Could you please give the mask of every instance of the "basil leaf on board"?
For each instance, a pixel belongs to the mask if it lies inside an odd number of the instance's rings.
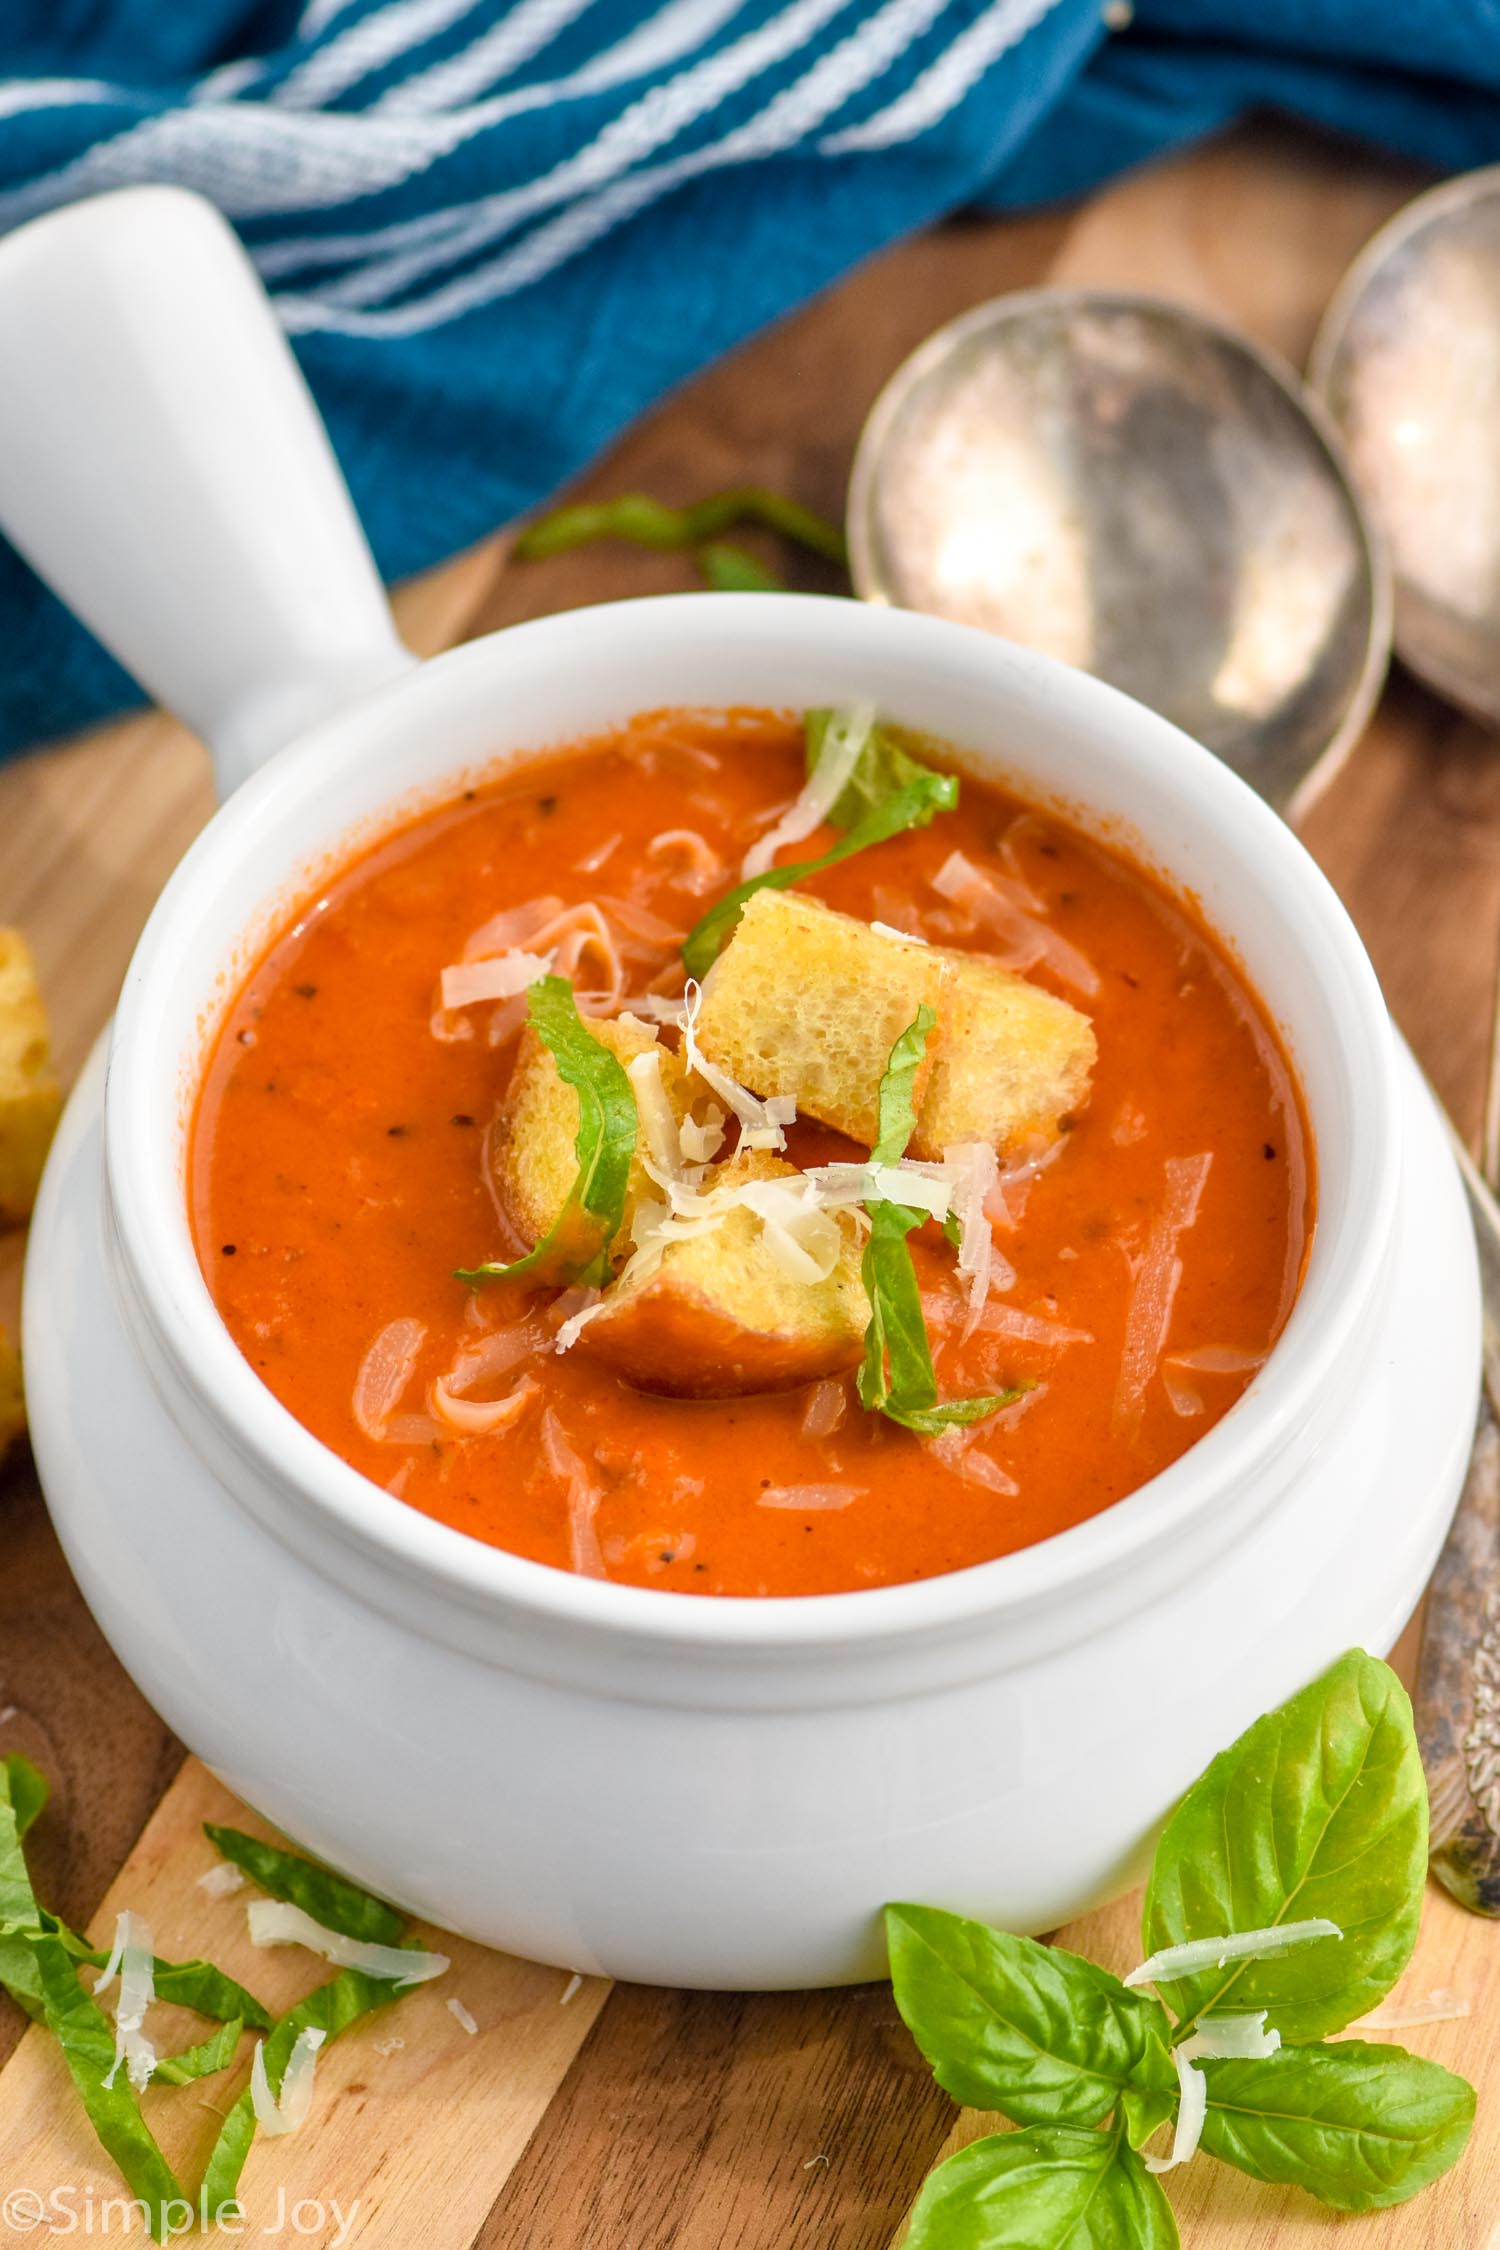
[[[58,1936],[38,1932],[33,1944],[46,2023],[61,2045],[74,2084],[99,2140],[144,2209],[149,2230],[158,2242],[192,2217],[192,2207],[142,2116],[138,2096],[121,2068],[112,2087],[104,2084],[115,2059],[115,2028],[79,1981],[76,1962]]]
[[[271,1896],[300,1907],[324,1927],[358,1940],[390,1945],[398,1944],[406,1929],[405,1917],[392,1907],[318,1863],[232,1828],[205,1822],[203,1832],[223,1857],[240,1868]]]
[[[1020,2124],[1096,2125],[1115,2110],[1128,2086],[1162,2098],[1166,2111],[1153,2117],[1148,2133],[1174,2110],[1179,2084],[1170,2051],[1170,2023],[1159,2003],[1127,1990],[1116,1977],[1082,1958],[941,1910],[902,1904],[887,1907],[885,1916],[895,2002],[942,2087],[967,2107],[1000,2111]]]
[[[783,580],[738,545],[724,541],[712,541],[697,549],[695,560],[700,573],[709,589],[720,591],[784,591]]]
[[[1036,2126],[975,2141],[946,2160],[929,2176],[914,2206],[903,2250],[1178,2250],[1179,2237],[1171,2209],[1160,2186],[1134,2154],[1111,2135],[1056,2126]]]
[[[178,2054],[158,2060],[152,2078],[152,2084],[185,2085],[222,2071],[232,2063],[244,2026],[243,2019],[236,2017],[226,2021],[209,2038]]]
[[[855,1385],[862,1405],[919,1434],[935,1435],[947,1427],[975,1422],[1014,1402],[1028,1386],[940,1404],[919,1285],[907,1238],[928,1215],[923,1211],[882,1199],[866,1204],[871,1230],[862,1255],[861,1276],[872,1311]],[[877,1135],[871,1162],[894,1164],[902,1157],[916,1125],[915,1082],[937,1015],[926,1003],[894,1044],[877,1092]]]
[[[474,1269],[460,1269],[455,1277],[473,1287],[498,1279],[536,1286],[602,1286],[609,1278],[609,1248],[622,1222],[629,1175],[637,1144],[637,1107],[629,1078],[621,1061],[587,1030],[578,1014],[572,986],[566,978],[548,974],[528,988],[528,1018],[553,1058],[560,1078],[578,1093],[579,1123],[575,1146],[579,1169],[559,1215],[545,1237],[525,1257],[510,1263],[490,1261]]]
[[[1428,1798],[1407,1695],[1389,1668],[1357,1649],[1340,1658],[1319,1680],[1252,1726],[1211,1764],[1172,1814],[1159,1844],[1146,1895],[1142,1941],[1148,1955],[1174,1943],[1316,1917],[1332,1919],[1345,1935],[1270,1959],[1232,1963],[1159,1988],[1184,2029],[1209,2011],[1265,2012],[1288,2041],[1307,2041],[1340,2030],[1377,2004],[1407,1965],[1417,1937],[1426,1872]]]
[[[844,537],[838,527],[790,499],[765,487],[736,487],[683,508],[675,508],[644,494],[628,494],[604,503],[572,504],[551,512],[523,531],[513,550],[519,560],[539,559],[611,537],[658,551],[696,547],[744,524],[758,524],[809,550],[842,565],[847,559]]]
[[[1458,2160],[1468,2140],[1475,2112],[1474,2088],[1440,2066],[1395,2047],[1352,2040],[1324,2046],[1287,2046],[1266,2061],[1205,2061],[1209,2102],[1200,2146],[1213,2155],[1264,2182],[1295,2185],[1343,2212],[1369,2212],[1402,2203],[1438,2178]]]
[[[273,2096],[280,2096],[285,2071],[300,2032],[307,2027],[324,2030],[330,2043],[361,2019],[400,1997],[402,1989],[387,1979],[375,1979],[351,1968],[320,1986],[275,2022],[264,2042],[266,2076]],[[234,2194],[258,2127],[249,2086],[245,2087],[227,2114],[211,2152],[199,2193],[199,2206],[210,2222],[221,2222],[239,2214]]]
[[[8,1796],[14,1817],[18,1841],[23,1839],[44,1808],[50,1794],[49,1785],[37,1768],[21,1753],[11,1752],[0,1763],[4,1767]]]
[[[828,851],[811,861],[775,866],[743,882],[708,910],[685,939],[681,955],[690,976],[702,979],[731,935],[747,900],[761,889],[784,890],[910,828],[927,825],[939,810],[951,810],[958,801],[958,779],[918,767],[915,777],[880,798]]]

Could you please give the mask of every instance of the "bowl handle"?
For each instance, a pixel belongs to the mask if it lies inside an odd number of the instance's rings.
[[[107,194],[36,219],[0,242],[0,529],[140,682],[208,741],[221,795],[306,727],[415,662],[399,640],[379,578],[325,430],[253,267],[230,227],[206,200],[176,187],[138,186]]]

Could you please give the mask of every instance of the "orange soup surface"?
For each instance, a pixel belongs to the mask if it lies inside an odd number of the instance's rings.
[[[1313,1220],[1310,1143],[1288,1063],[1253,994],[1194,911],[1120,852],[967,776],[958,807],[801,885],[833,908],[939,944],[995,954],[1091,1017],[1099,1048],[1089,1096],[1046,1151],[1007,1152],[988,1205],[995,1243],[991,1291],[973,1329],[952,1250],[932,1222],[911,1237],[942,1399],[1030,1385],[991,1418],[926,1439],[860,1406],[852,1373],[784,1393],[700,1400],[643,1394],[555,1335],[572,1302],[551,1291],[471,1290],[454,1272],[525,1250],[494,1195],[486,1141],[517,1054],[525,997],[444,1010],[439,980],[489,920],[512,909],[596,905],[605,944],[576,916],[557,965],[621,998],[681,992],[680,938],[736,880],[743,855],[803,784],[803,727],[786,715],[653,713],[609,737],[529,763],[394,832],[347,866],[276,936],[229,1010],[212,1047],[191,1140],[190,1202],[201,1267],[233,1339],[279,1401],[334,1452],[415,1509],[515,1554],[641,1586],[718,1595],[801,1595],[909,1582],[995,1558],[1090,1518],[1169,1465],[1235,1404],[1283,1327],[1299,1284]],[[956,851],[1024,908],[1002,933],[934,882]],[[799,1119],[785,1153],[799,1166],[864,1155],[837,1135]],[[526,1376],[524,1411],[488,1429],[483,1407],[517,1392]],[[830,827],[781,855],[801,861],[836,840]]]

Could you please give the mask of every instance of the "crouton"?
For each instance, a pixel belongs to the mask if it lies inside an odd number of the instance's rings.
[[[6,1329],[0,1325],[0,1465],[4,1461],[25,1433],[26,1419],[19,1354]]]
[[[530,1025],[523,1034],[513,1076],[491,1140],[491,1164],[503,1207],[529,1246],[541,1240],[556,1221],[577,1175],[578,1093],[560,1077],[550,1052]],[[626,1066],[653,1047],[659,1056],[664,1091],[678,1119],[704,1111],[710,1098],[674,1052],[660,1044],[655,1029],[628,1013],[613,1021],[590,1021],[588,1030]],[[623,1224],[616,1238],[615,1262],[620,1265],[628,1255],[630,1226],[638,1200],[659,1194],[644,1169],[645,1135],[638,1127],[637,1151],[627,1186]]]
[[[964,1142],[984,1141],[1001,1150],[1037,1137],[1051,1139],[1063,1118],[1085,1101],[1098,1047],[1091,1022],[1079,1010],[985,956],[945,950],[943,958],[953,973],[945,1036],[922,1102],[909,1153],[920,1158],[940,1158],[945,1148]]]
[[[20,1223],[30,1215],[44,1161],[61,1107],[61,1091],[49,1067],[49,1033],[30,950],[18,931],[0,928],[0,1223]]]
[[[937,950],[891,937],[802,895],[765,889],[753,895],[727,945],[706,979],[695,1033],[703,1054],[759,1096],[792,1095],[800,1111],[870,1147],[877,1136],[877,1089],[895,1043],[926,1003],[939,1018],[913,1087],[919,1108],[943,1038],[943,1003],[952,975]]]
[[[949,1145],[981,1139],[1001,1150],[1033,1137],[1055,1133],[1060,1119],[1084,1100],[1097,1050],[1087,1016],[986,956],[904,942],[798,895],[762,891],[754,896],[706,982],[696,1033],[703,1052],[758,1095],[791,1094],[802,1111],[870,1146],[876,1132],[876,1092],[892,1046],[926,1000],[938,1018],[914,1092],[918,1119],[909,1154],[938,1159]]]
[[[670,1244],[656,1270],[638,1284],[626,1277],[605,1294],[604,1305],[580,1332],[579,1345],[643,1391],[690,1397],[719,1397],[794,1388],[853,1367],[860,1358],[870,1309],[861,1279],[858,1227],[850,1211],[835,1214],[844,1249],[827,1280],[809,1283],[788,1279],[766,1247],[760,1219],[744,1206],[733,1208],[715,1230]],[[797,1176],[793,1167],[765,1152],[743,1152],[713,1171],[713,1186]]]

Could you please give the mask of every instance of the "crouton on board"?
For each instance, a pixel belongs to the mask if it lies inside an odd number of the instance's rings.
[[[30,950],[18,931],[0,928],[0,1223],[15,1224],[28,1218],[61,1106],[61,1090],[49,1067],[50,1050],[48,1028]]]
[[[937,950],[883,935],[866,923],[799,894],[766,890],[752,895],[727,946],[705,980],[696,1034],[702,1053],[759,1096],[793,1095],[800,1111],[868,1146],[876,1139],[877,1089],[892,1048],[926,1003],[938,1017],[913,1089],[919,1106],[943,1040],[943,1003],[952,975]]]
[[[801,1110],[869,1146],[876,1135],[876,1091],[893,1045],[925,1000],[938,1013],[925,1067],[915,1082],[917,1125],[908,1153],[932,1159],[957,1142],[983,1140],[1000,1149],[1057,1129],[1059,1119],[1083,1102],[1097,1051],[1092,1025],[1077,1009],[984,956],[904,942],[798,894],[757,892],[706,981],[696,1035],[704,1053],[759,1095],[791,1094]]]
[[[523,1033],[512,1079],[491,1140],[491,1162],[502,1205],[528,1244],[539,1242],[555,1223],[577,1175],[578,1093],[560,1077],[550,1051],[529,1024]],[[659,1055],[663,1088],[677,1118],[703,1114],[711,1097],[689,1075],[678,1056],[659,1042],[655,1028],[628,1014],[613,1021],[590,1021],[588,1030],[626,1066],[653,1047]],[[630,1227],[638,1199],[658,1194],[643,1166],[645,1135],[638,1127],[637,1152],[627,1187],[623,1224],[615,1241],[615,1263],[622,1263],[629,1253]]]
[[[844,1250],[826,1281],[810,1283],[788,1279],[766,1249],[760,1218],[738,1206],[712,1231],[671,1244],[655,1272],[642,1282],[618,1281],[580,1335],[579,1345],[638,1388],[674,1396],[718,1397],[798,1387],[858,1364],[870,1307],[860,1277],[859,1235],[851,1212],[836,1214]],[[765,1152],[744,1152],[714,1170],[713,1185],[796,1176],[793,1167]]]

